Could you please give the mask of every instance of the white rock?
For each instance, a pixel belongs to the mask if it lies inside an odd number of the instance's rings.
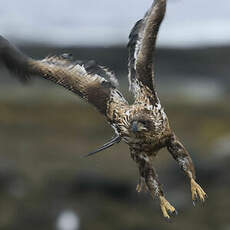
[[[80,226],[80,219],[78,215],[72,210],[63,210],[65,211],[61,212],[57,219],[56,225],[57,229],[58,230],[78,230]]]

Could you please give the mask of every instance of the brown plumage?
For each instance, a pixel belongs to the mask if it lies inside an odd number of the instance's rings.
[[[159,28],[165,14],[166,4],[166,0],[156,0],[153,4],[142,20],[138,21],[132,30],[129,39],[128,47],[129,55],[129,76],[130,90],[134,93],[135,100],[133,104],[129,105],[117,88],[118,83],[115,75],[106,68],[98,65],[92,61],[87,63],[79,61],[73,61],[72,57],[66,54],[60,56],[48,57],[42,60],[35,60],[26,56],[16,49],[4,38],[0,36],[0,60],[6,65],[9,70],[17,75],[21,81],[25,81],[34,75],[42,77],[66,88],[94,105],[106,118],[115,131],[116,137],[96,151],[88,155],[91,155],[103,150],[122,140],[129,145],[132,159],[136,162],[139,170],[139,182],[136,190],[140,192],[143,187],[148,190],[153,197],[158,197],[160,202],[161,209],[165,218],[170,218],[170,214],[175,214],[176,210],[165,198],[156,173],[152,165],[152,160],[157,154],[160,149],[166,147],[190,180],[192,196],[193,201],[200,199],[203,203],[207,195],[195,181],[195,170],[190,155],[171,129],[167,117],[156,93],[154,79],[155,75],[154,64],[154,53],[156,40]]]

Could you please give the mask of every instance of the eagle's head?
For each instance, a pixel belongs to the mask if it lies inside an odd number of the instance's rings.
[[[165,130],[169,129],[169,126],[167,118],[163,111],[157,111],[143,110],[139,113],[136,113],[130,122],[130,127],[129,129],[131,133],[135,136],[148,136],[151,138],[153,138],[162,134]]]
[[[143,133],[150,132],[150,131],[155,129],[155,125],[154,124],[153,119],[151,119],[151,117],[146,114],[140,114],[135,116],[130,123],[130,131],[135,134],[139,134]]]

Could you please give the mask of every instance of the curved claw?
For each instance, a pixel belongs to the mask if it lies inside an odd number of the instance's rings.
[[[142,177],[139,178],[139,183],[137,185],[136,190],[139,194],[142,190],[143,189],[145,190],[143,191],[148,191],[145,181],[146,180]]]
[[[178,213],[174,207],[164,198],[166,197],[161,196],[159,197],[160,201],[160,204],[161,208],[164,218],[169,221],[170,220],[170,216],[176,217],[174,216],[178,215]]]
[[[136,190],[139,194],[140,193],[142,189],[142,185],[141,184],[137,184]]]
[[[176,217],[178,215],[178,211],[175,209],[176,210],[172,213],[172,217]]]
[[[207,195],[204,191],[200,186],[200,185],[196,183],[194,179],[191,179],[191,188],[192,196],[193,204],[195,207],[195,203],[199,200],[203,203],[204,203],[207,197]]]

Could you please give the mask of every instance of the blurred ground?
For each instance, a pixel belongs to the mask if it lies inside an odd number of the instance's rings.
[[[179,211],[179,216],[169,224],[164,221],[157,201],[153,201],[149,195],[144,193],[138,194],[135,191],[138,173],[135,164],[130,160],[128,147],[123,142],[100,154],[89,159],[81,158],[83,154],[95,149],[111,137],[113,132],[96,110],[65,90],[39,80],[28,86],[22,86],[13,80],[5,80],[8,74],[1,72],[0,101],[0,229],[9,230],[31,229],[36,230],[56,229],[57,221],[61,214],[69,210],[80,218],[80,229],[123,229],[138,230],[161,229],[215,229],[226,230],[230,229],[229,199],[230,185],[229,171],[230,163],[230,112],[226,65],[224,65],[225,75],[222,71],[222,82],[215,73],[209,78],[207,69],[211,64],[202,66],[206,72],[203,76],[200,72],[200,76],[194,68],[194,76],[187,73],[192,71],[192,63],[207,62],[201,58],[196,62],[193,58],[188,60],[189,67],[182,63],[180,67],[173,69],[171,63],[166,62],[170,56],[169,52],[159,52],[162,62],[158,64],[159,77],[158,82],[159,94],[173,128],[188,149],[192,156],[197,170],[197,179],[207,192],[209,197],[204,207],[192,207],[189,185],[185,177],[167,151],[161,151],[154,162],[167,197]],[[113,55],[111,51],[108,59],[112,62],[104,64],[114,67],[122,77],[125,71],[125,63],[121,64],[121,70],[118,64],[121,60],[125,60],[125,56]],[[109,54],[107,49],[98,59],[103,60],[105,55]],[[96,52],[88,58],[95,59],[100,55]],[[28,49],[29,53],[34,53],[38,56],[36,49]],[[124,76],[121,80],[123,86],[125,80]],[[124,93],[130,96],[124,88]],[[219,68],[214,68],[217,73]],[[80,55],[82,59],[87,59]]]

